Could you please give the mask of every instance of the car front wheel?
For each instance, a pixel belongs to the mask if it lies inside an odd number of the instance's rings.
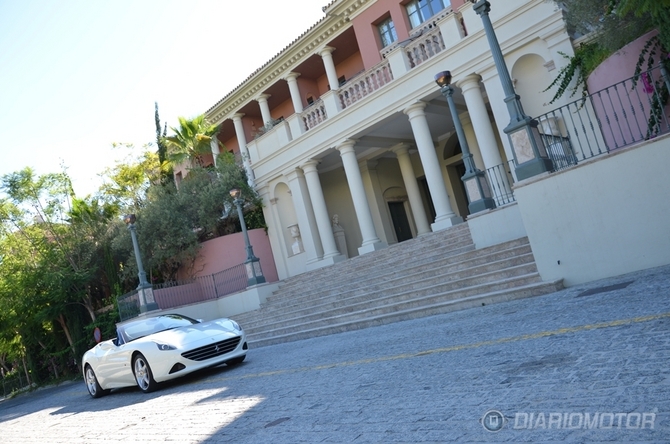
[[[105,394],[109,393],[109,390],[103,390],[99,383],[95,374],[93,370],[90,365],[86,365],[85,372],[85,379],[86,385],[90,395],[94,398],[98,398],[105,395]]]
[[[141,353],[135,356],[133,363],[133,369],[136,381],[138,386],[143,392],[148,393],[156,389],[157,384],[153,377],[150,367],[147,360]]]

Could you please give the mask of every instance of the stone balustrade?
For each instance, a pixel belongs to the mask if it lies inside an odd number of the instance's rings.
[[[345,109],[393,80],[393,75],[388,60],[385,60],[371,69],[361,73],[342,85],[337,92],[340,102],[341,109]]]
[[[302,121],[303,121],[305,130],[309,130],[315,127],[327,119],[326,109],[324,104],[322,100],[318,99],[311,105],[303,111],[300,115]]]

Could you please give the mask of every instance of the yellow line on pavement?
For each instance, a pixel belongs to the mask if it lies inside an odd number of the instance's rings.
[[[230,380],[276,376],[310,371],[314,371],[389,361],[407,359],[424,356],[478,348],[488,346],[530,340],[579,332],[609,328],[652,321],[666,318],[670,318],[670,312],[662,314],[643,316],[606,322],[563,328],[535,333],[465,344],[410,353],[351,361],[291,369],[284,369],[268,372],[218,378],[216,380]]]

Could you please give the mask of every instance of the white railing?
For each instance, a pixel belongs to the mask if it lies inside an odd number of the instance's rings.
[[[304,124],[304,129],[309,130],[315,127],[326,120],[327,118],[325,106],[322,99],[318,99],[301,113],[300,117]]]
[[[439,27],[434,27],[433,29],[414,38],[413,41],[407,44],[404,49],[407,55],[411,69],[426,61],[446,48]]]
[[[371,69],[360,74],[351,79],[341,86],[337,92],[342,110],[367,96],[371,93],[379,89],[394,79],[388,61],[385,60]]]

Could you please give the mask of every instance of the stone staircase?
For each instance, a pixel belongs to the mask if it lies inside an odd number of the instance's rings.
[[[498,302],[535,296],[553,292],[562,288],[562,281],[544,282],[540,279],[527,237],[486,248],[475,250],[467,222],[448,229],[393,245],[383,250],[356,257],[330,266],[287,279],[266,301],[259,310],[236,315],[234,319],[244,326],[249,344],[256,347],[303,339],[453,311]]]

